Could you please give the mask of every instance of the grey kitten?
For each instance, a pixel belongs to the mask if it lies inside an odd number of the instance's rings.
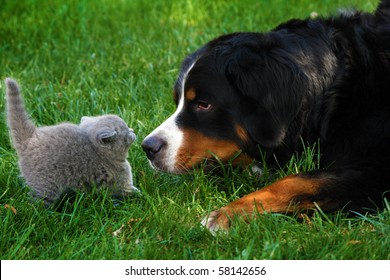
[[[7,119],[13,144],[19,157],[19,164],[22,175],[31,189],[33,197],[43,199],[46,206],[50,205],[58,199],[65,192],[69,190],[83,190],[94,185],[98,187],[107,186],[115,197],[124,197],[135,191],[139,190],[133,186],[131,167],[127,159],[129,149],[136,136],[120,117],[113,115],[107,115],[95,117],[82,117],[80,125],[64,123],[52,126],[36,127],[26,113],[18,85],[13,79],[6,78]]]

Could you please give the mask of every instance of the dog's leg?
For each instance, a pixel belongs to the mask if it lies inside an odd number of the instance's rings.
[[[290,214],[313,209],[320,207],[323,211],[328,212],[334,211],[343,208],[346,204],[350,203],[348,209],[354,209],[364,199],[367,205],[368,196],[363,190],[367,188],[366,182],[358,179],[367,176],[359,176],[361,172],[354,170],[345,171],[344,170],[340,172],[323,172],[319,171],[315,172],[288,176],[262,189],[245,196],[216,211],[212,212],[202,220],[202,224],[206,226],[210,231],[214,232],[221,229],[228,229],[234,217],[240,217],[247,221],[255,218],[258,213],[273,212]],[[375,199],[380,199],[381,194],[378,193]],[[380,179],[378,184],[383,184]],[[356,200],[350,201],[351,198]],[[370,176],[367,178],[374,178]]]
[[[241,217],[246,220],[250,220],[258,213],[271,212],[288,213],[295,212],[301,209],[307,209],[315,207],[314,202],[310,198],[315,195],[319,187],[324,184],[326,179],[309,178],[305,178],[299,175],[295,175],[286,177],[262,189],[245,196],[212,213],[201,222],[212,232],[222,229],[230,228],[230,224],[234,216]],[[336,209],[338,205],[334,203],[315,201],[319,206],[329,208],[328,210]]]

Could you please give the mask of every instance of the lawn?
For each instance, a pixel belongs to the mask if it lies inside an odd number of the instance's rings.
[[[321,15],[336,13],[339,7],[354,7],[367,11],[373,11],[378,1],[356,0],[297,1],[267,0],[210,1],[206,0],[155,1],[93,0],[48,1],[28,0],[14,1],[0,0],[0,171],[0,259],[386,259],[390,259],[390,206],[374,215],[348,217],[340,213],[326,215],[318,210],[313,216],[304,218],[270,214],[259,216],[251,225],[238,221],[229,233],[213,236],[199,224],[206,213],[271,182],[276,177],[270,176],[260,180],[228,167],[221,176],[205,174],[199,169],[191,175],[174,175],[157,173],[150,168],[141,147],[142,139],[174,111],[172,88],[182,59],[207,41],[221,34],[237,31],[267,31],[279,23],[291,18],[306,18],[314,11]],[[142,195],[117,204],[103,191],[87,194],[79,193],[60,212],[44,208],[42,204],[30,202],[27,188],[19,174],[16,154],[11,144],[5,122],[4,77],[12,77],[20,81],[28,111],[38,125],[50,125],[65,121],[78,123],[82,116],[112,113],[120,115],[137,133],[138,139],[133,145],[129,154],[137,187],[142,191]],[[318,149],[310,146],[305,154],[294,157],[289,165],[277,172],[278,176],[316,167]]]

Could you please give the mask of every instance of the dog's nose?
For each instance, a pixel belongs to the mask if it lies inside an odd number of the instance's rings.
[[[146,154],[149,160],[153,160],[156,154],[159,153],[166,144],[165,140],[162,139],[158,137],[153,136],[151,137],[147,137],[142,143],[142,148]]]

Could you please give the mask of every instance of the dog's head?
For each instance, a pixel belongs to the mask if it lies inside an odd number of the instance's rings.
[[[142,146],[154,168],[173,173],[183,173],[205,161],[212,161],[216,158],[223,163],[235,158],[233,164],[247,165],[260,155],[259,149],[270,153],[284,143],[290,127],[307,102],[304,93],[314,90],[309,87],[307,68],[317,67],[304,59],[315,59],[305,54],[297,42],[287,46],[280,33],[273,32],[268,34],[250,33],[236,33],[220,37],[212,41],[185,59],[174,87],[174,97],[177,107],[176,112],[144,139]]]

